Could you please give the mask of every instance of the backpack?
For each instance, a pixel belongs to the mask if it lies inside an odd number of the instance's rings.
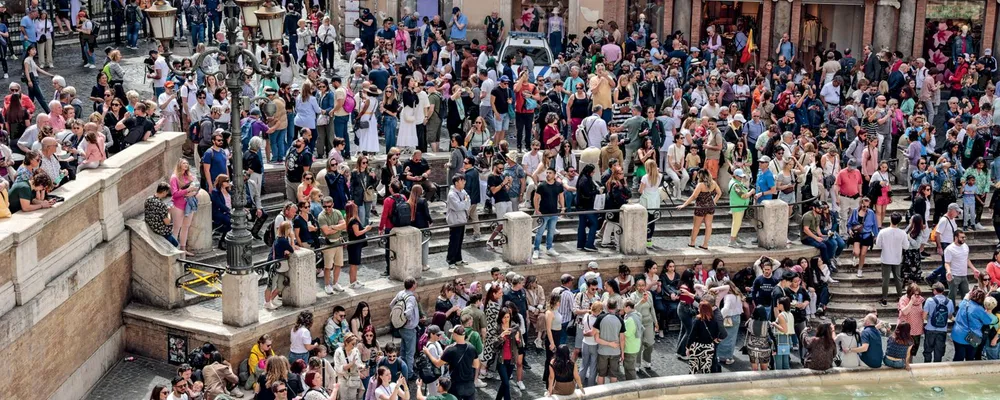
[[[404,327],[408,321],[408,317],[405,311],[406,301],[413,295],[408,295],[397,301],[393,302],[390,306],[390,326],[395,329],[400,329]]]
[[[245,152],[249,146],[249,142],[252,136],[252,130],[254,119],[248,117],[242,122],[240,129],[242,149],[243,148]]]
[[[354,97],[354,94],[349,87],[345,87],[346,93],[345,100],[343,106],[344,111],[348,113],[352,113],[356,107],[356,101]]]
[[[435,382],[441,377],[441,370],[433,365],[425,354],[422,351],[415,355],[414,362],[415,366],[414,370],[419,378],[426,383]]]
[[[394,227],[403,227],[410,226],[412,211],[409,203],[401,196],[397,194],[393,197],[394,203],[390,220]]]
[[[931,299],[935,302],[935,307],[933,312],[929,318],[930,325],[936,328],[946,328],[948,320],[948,312],[947,303],[938,302],[937,300]]]
[[[263,236],[263,240],[265,244],[269,247],[273,247],[275,240],[275,220],[272,219],[265,230]]]
[[[201,132],[201,126],[203,122],[208,121],[212,121],[211,116],[204,116],[201,120],[190,122],[188,129],[188,136],[189,140],[195,143],[199,143],[203,137],[204,133],[205,132]]]
[[[125,11],[125,19],[126,23],[132,24],[137,22],[140,20],[139,13],[139,8],[135,3],[131,3],[126,6]]]
[[[575,134],[578,149],[579,148],[584,149],[588,147],[589,145],[588,139],[589,131],[592,127],[595,122],[596,124],[596,118],[590,122],[589,126],[586,126],[583,122],[579,125]]]

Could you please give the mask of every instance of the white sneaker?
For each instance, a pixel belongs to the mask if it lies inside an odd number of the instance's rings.
[[[976,223],[975,225],[975,229],[977,230],[981,230],[986,229],[986,227],[979,223]]]
[[[487,384],[480,379],[476,378],[478,379],[475,379],[474,386],[477,388],[484,388],[488,386]]]
[[[422,271],[428,271],[430,270],[430,266],[429,265],[425,265],[422,267]]]
[[[478,234],[476,234],[472,236],[472,240],[475,241],[480,241],[482,239],[482,235]]]
[[[457,264],[459,263],[454,263],[456,264],[449,264],[448,270],[457,270],[459,265]]]
[[[533,253],[532,258],[537,260],[538,259],[540,258],[540,254],[538,250],[534,250]]]
[[[333,286],[331,285],[326,285],[324,289],[326,294],[333,294],[334,292]]]
[[[856,274],[857,277],[859,278],[863,277],[862,270],[860,269],[859,268]]]
[[[350,284],[349,287],[349,288],[354,289],[359,289],[364,287],[365,285],[365,284],[359,281],[357,281],[355,282]]]
[[[549,249],[546,253],[548,256],[553,257],[558,257],[560,254],[553,248],[554,249]]]
[[[264,304],[265,309],[270,310],[274,310],[278,308],[279,307],[272,302],[268,302]]]
[[[6,73],[4,73],[3,78],[4,79],[8,79],[9,77],[10,76]]]
[[[345,290],[341,285],[337,284],[336,284],[332,286],[332,289],[336,292],[344,292]]]
[[[323,270],[317,270],[316,278],[322,278],[324,277],[324,273]]]
[[[525,390],[525,386],[522,381],[518,381],[517,384],[518,388],[521,390]]]

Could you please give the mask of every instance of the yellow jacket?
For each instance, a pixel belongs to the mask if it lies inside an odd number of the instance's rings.
[[[275,355],[274,351],[270,349],[266,355],[259,349],[259,344],[255,344],[252,348],[249,357],[248,361],[249,371],[251,374],[255,373],[258,366],[261,360]]]

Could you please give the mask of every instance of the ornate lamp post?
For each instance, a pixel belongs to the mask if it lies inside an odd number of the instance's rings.
[[[241,143],[240,126],[241,110],[250,104],[250,99],[237,97],[242,93],[242,83],[248,74],[236,65],[236,60],[242,59],[243,63],[256,74],[264,76],[274,75],[272,69],[260,66],[252,52],[245,49],[245,42],[239,42],[241,10],[247,27],[259,27],[261,20],[264,24],[262,31],[264,38],[269,42],[281,40],[284,10],[269,3],[261,8],[262,0],[227,0],[223,7],[224,22],[228,48],[225,53],[227,65],[224,73],[216,73],[218,78],[225,81],[229,92],[234,97],[231,105],[230,148],[232,152],[232,168],[235,176],[230,179],[233,185],[232,202],[232,230],[226,235],[228,268],[223,278],[223,322],[230,325],[243,326],[258,322],[257,274],[252,270],[252,237],[249,230],[245,183],[243,178],[243,151]],[[174,38],[174,27],[177,11],[162,0],[158,0],[147,12],[151,20],[155,37],[164,44]],[[200,54],[193,64],[199,69],[205,57],[222,51],[215,49]],[[169,46],[164,45],[164,55],[171,69]]]

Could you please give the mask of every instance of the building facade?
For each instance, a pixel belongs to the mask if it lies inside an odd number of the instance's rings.
[[[875,49],[884,48],[901,52],[907,57],[922,57],[934,63],[943,64],[955,53],[968,53],[980,56],[985,48],[1000,48],[1000,39],[996,25],[999,0],[752,0],[738,2],[714,0],[544,0],[530,3],[520,0],[407,0],[400,2],[388,0],[338,0],[343,20],[352,21],[358,8],[370,8],[381,18],[390,17],[398,20],[404,6],[416,10],[423,16],[441,15],[444,20],[449,20],[452,7],[460,7],[470,20],[470,38],[483,37],[483,19],[496,9],[510,30],[513,19],[518,19],[529,4],[539,6],[548,13],[557,8],[566,22],[568,33],[580,34],[586,27],[595,25],[598,19],[617,22],[624,27],[634,27],[642,14],[653,30],[662,37],[664,32],[683,31],[693,43],[705,37],[708,28],[712,27],[725,38],[732,38],[737,29],[754,31],[755,44],[761,49],[761,57],[772,56],[782,36],[787,33],[796,47],[796,58],[805,62],[832,43],[836,43],[839,50],[851,48],[858,57],[863,44],[873,44]],[[353,10],[343,15],[345,6]],[[345,31],[349,37],[352,26]]]

